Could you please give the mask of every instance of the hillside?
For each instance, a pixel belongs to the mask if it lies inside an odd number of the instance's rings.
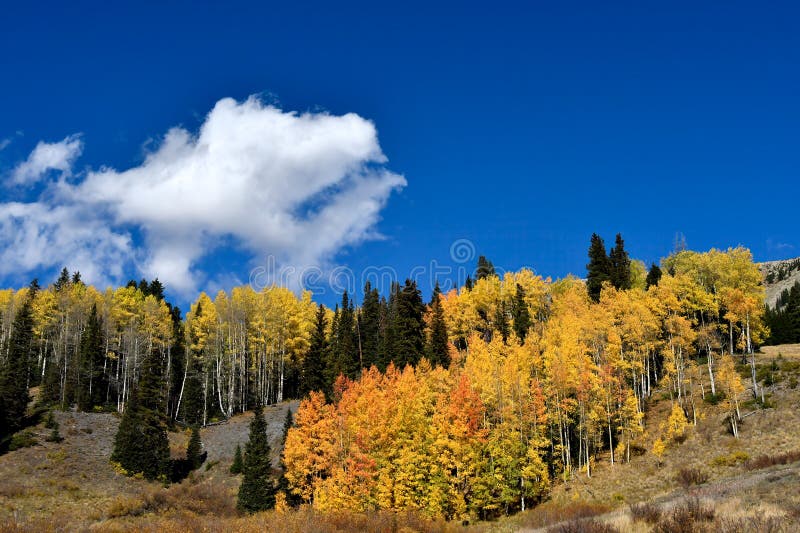
[[[743,421],[738,441],[727,432],[722,407],[703,401],[697,426],[689,429],[685,442],[670,444],[660,463],[650,451],[654,435],[646,435],[639,451],[628,464],[609,465],[605,457],[597,457],[592,478],[578,472],[569,481],[556,483],[547,501],[531,510],[498,521],[468,526],[419,520],[410,515],[373,514],[368,517],[349,514],[322,516],[305,509],[281,515],[273,512],[239,519],[234,509],[238,478],[227,473],[236,443],[246,440],[249,413],[203,429],[200,435],[209,454],[207,464],[183,482],[166,488],[117,474],[108,461],[119,418],[105,413],[57,412],[65,441],[57,444],[43,442],[46,430],[39,425],[34,430],[42,444],[8,453],[0,458],[0,524],[0,531],[47,531],[66,530],[119,531],[263,531],[394,531],[404,519],[408,531],[468,530],[473,531],[591,531],[592,524],[601,523],[621,531],[651,531],[647,523],[633,521],[629,505],[650,501],[643,509],[669,516],[684,508],[688,497],[697,497],[700,505],[714,510],[716,520],[705,525],[721,531],[759,530],[790,531],[800,516],[800,498],[794,489],[800,482],[800,458],[800,434],[796,430],[800,421],[800,346],[796,345],[769,347],[759,355],[759,374],[766,385],[766,408],[748,400],[750,392],[741,394]],[[277,462],[282,427],[287,407],[296,410],[296,402],[267,407],[265,411],[274,457]],[[662,389],[655,392],[648,411],[648,427],[655,428],[666,419],[671,401]],[[175,432],[169,434],[173,457],[182,457],[187,433]],[[700,484],[683,487],[678,475],[681,470],[698,473]]]
[[[770,307],[774,307],[776,300],[782,291],[790,289],[795,283],[800,282],[800,258],[782,260],[758,263],[758,267],[764,277],[765,281],[766,296],[765,301]]]

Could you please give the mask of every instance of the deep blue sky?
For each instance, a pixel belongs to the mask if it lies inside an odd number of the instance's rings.
[[[389,168],[406,176],[408,186],[390,199],[378,228],[387,240],[367,243],[340,254],[339,261],[356,269],[372,264],[394,266],[401,274],[432,259],[448,263],[451,242],[468,238],[497,265],[510,270],[529,265],[544,276],[583,275],[589,236],[596,231],[609,243],[621,231],[633,256],[651,262],[669,254],[676,232],[683,232],[691,249],[746,245],[758,261],[800,256],[796,197],[800,191],[800,11],[795,3],[723,2],[700,3],[606,2],[435,3],[223,3],[202,6],[187,2],[136,3],[135,8],[83,2],[5,4],[0,22],[0,138],[15,138],[0,154],[0,167],[7,169],[25,157],[39,140],[55,141],[80,131],[86,146],[79,165],[125,168],[141,163],[143,142],[178,124],[194,130],[217,100],[228,95],[241,100],[254,93],[271,94],[284,110],[327,110],[336,114],[354,112],[375,122]],[[242,256],[222,252],[208,259],[204,268],[248,278]]]

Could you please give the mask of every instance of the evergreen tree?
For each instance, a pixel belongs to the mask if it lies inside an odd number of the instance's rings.
[[[588,253],[589,259],[587,266],[587,291],[591,299],[596,302],[599,301],[600,294],[603,282],[610,280],[610,262],[608,257],[603,239],[598,235],[594,233],[591,238],[590,248]]]
[[[479,280],[495,275],[495,269],[493,264],[491,261],[487,260],[485,256],[481,255],[478,259],[477,267],[476,272],[476,280]]]
[[[660,267],[656,264],[652,263],[647,275],[646,280],[646,288],[653,286],[657,286],[661,278],[662,274]]]
[[[352,300],[350,300],[347,291],[344,291],[340,308],[334,317],[334,327],[332,331],[331,354],[329,372],[329,382],[333,383],[340,374],[350,378],[355,378],[361,367],[355,328],[355,312]]]
[[[473,288],[474,284],[472,278],[468,275],[465,281],[464,287],[466,291],[471,291]]]
[[[148,287],[148,291],[145,293],[153,296],[160,300],[164,300],[164,287],[162,283],[156,278],[151,281]]]
[[[441,291],[437,280],[435,285],[431,301],[429,305],[431,315],[430,324],[430,330],[427,341],[426,354],[432,365],[440,365],[447,369],[450,363],[450,359],[448,335],[443,308],[441,304]]]
[[[116,462],[131,475],[141,473],[147,479],[165,479],[170,470],[169,444],[163,412],[161,365],[157,353],[152,353],[144,360],[139,382],[126,407],[115,439],[114,448],[111,459]]]
[[[243,460],[241,448],[239,444],[237,443],[233,461],[229,471],[234,475],[242,473],[243,465]]]
[[[81,277],[81,275],[79,271],[75,271],[73,274],[71,281],[73,285],[81,284],[83,283]]]
[[[70,281],[69,271],[65,266],[61,272],[56,282],[54,283],[53,288],[57,291],[59,291],[65,287],[69,285]]]
[[[615,241],[615,245],[609,256],[609,261],[610,265],[609,276],[611,282],[614,287],[621,290],[629,290],[632,286],[631,275],[630,268],[631,268],[629,255],[624,248],[624,241],[618,232]]]
[[[30,399],[28,391],[28,381],[29,361],[32,356],[33,344],[33,329],[32,302],[38,288],[38,284],[32,284],[27,297],[14,318],[6,358],[0,369],[0,438],[12,434],[22,427],[27,405]]]
[[[303,360],[301,388],[301,394],[304,396],[313,391],[323,391],[327,389],[325,376],[326,370],[325,366],[328,348],[328,341],[325,330],[327,325],[326,310],[324,306],[320,305],[317,310],[315,327],[312,333],[310,347]]]
[[[380,299],[378,290],[372,287],[369,281],[367,281],[364,288],[364,300],[360,311],[358,320],[361,352],[363,356],[363,367],[368,368],[373,365],[378,364],[379,355],[380,333]]]
[[[98,318],[96,305],[93,305],[82,336],[79,349],[81,367],[81,376],[78,394],[78,408],[84,411],[91,411],[94,406],[103,404],[106,388],[105,375],[103,371],[103,363],[105,356],[102,326]]]
[[[186,455],[187,462],[189,463],[191,469],[195,469],[199,467],[202,461],[201,454],[202,445],[198,426],[194,425],[191,429],[191,435],[187,446]]]
[[[494,326],[498,333],[500,333],[503,343],[506,344],[511,330],[509,323],[505,302],[501,300],[496,305],[496,311],[494,319]]]
[[[409,364],[414,366],[424,354],[424,323],[423,319],[424,307],[420,292],[415,282],[407,279],[403,287],[396,295],[396,312],[394,316],[393,333],[394,348],[394,363],[401,368]]]
[[[243,478],[239,489],[237,507],[240,511],[250,513],[271,509],[275,506],[275,490],[271,470],[271,452],[266,431],[266,424],[260,404],[255,410],[253,419],[250,425],[249,441],[246,445],[243,466]]]
[[[381,358],[379,362],[380,371],[384,371],[391,361],[395,360],[397,355],[395,351],[396,347],[395,341],[398,335],[397,329],[398,297],[399,299],[400,285],[396,282],[392,282],[388,301],[383,301],[382,324],[383,332],[381,346]]]
[[[531,321],[530,312],[525,298],[526,294],[523,286],[517,283],[512,309],[513,326],[515,334],[523,345],[526,337],[531,325]]]

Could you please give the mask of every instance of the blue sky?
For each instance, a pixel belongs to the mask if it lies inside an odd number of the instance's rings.
[[[37,275],[48,281],[63,255],[64,263],[102,247],[93,277],[104,282],[143,276],[159,265],[191,271],[191,283],[168,283],[173,299],[186,303],[195,287],[213,289],[247,281],[272,252],[287,262],[319,263],[325,272],[340,264],[359,272],[369,266],[392,266],[402,278],[418,265],[461,265],[451,259],[451,244],[463,238],[505,270],[528,266],[545,276],[583,275],[590,234],[597,231],[610,244],[620,231],[632,256],[651,262],[669,254],[677,231],[683,233],[692,249],[746,245],[758,261],[800,256],[796,203],[800,185],[800,69],[799,9],[790,2],[626,3],[335,3],[139,3],[126,8],[91,2],[4,5],[0,28],[0,147],[3,207],[0,211],[0,285],[18,285]],[[155,214],[126,216],[127,199],[161,167],[144,165],[146,154],[166,156],[162,149],[170,128],[186,129],[189,147],[219,100],[233,98],[231,113],[238,113],[252,94],[261,98],[252,110],[267,121],[266,106],[337,119],[322,134],[333,143],[355,143],[364,150],[346,162],[334,185],[285,208],[294,215],[363,191],[361,177],[375,187],[358,198],[372,201],[365,218],[348,220],[330,240],[309,251],[300,244],[255,235],[257,230],[229,231],[211,223],[190,247],[191,264],[178,266],[161,256],[195,238],[171,234],[172,220],[155,222]],[[81,147],[66,167],[28,167],[28,174],[17,172],[40,142],[56,143],[77,139]],[[37,231],[21,232],[22,218],[41,229],[48,212],[65,203],[81,203],[62,218],[51,218],[45,258],[20,257],[22,247],[34,248]],[[99,232],[111,228],[99,242],[61,226],[79,223],[88,216]],[[339,136],[354,129],[342,122],[348,112],[357,115],[358,140]],[[178,199],[158,207],[178,211],[203,205]],[[98,188],[124,182],[115,198],[106,197]],[[274,195],[280,192],[263,173],[254,178]],[[291,235],[319,235],[311,223]],[[241,141],[249,148],[259,148],[260,137]],[[329,289],[320,299],[328,304],[336,299]]]

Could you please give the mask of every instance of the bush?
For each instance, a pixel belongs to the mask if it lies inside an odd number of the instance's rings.
[[[619,531],[612,526],[593,519],[576,519],[550,528],[546,531],[549,533],[616,533]]]
[[[756,470],[765,468],[776,465],[783,465],[795,462],[800,460],[800,451],[792,451],[776,455],[762,455],[746,462],[744,467],[748,470]]]
[[[38,442],[35,437],[31,431],[25,430],[14,434],[11,439],[9,446],[9,451],[12,451],[28,447],[36,446]]]
[[[660,519],[662,514],[659,506],[651,502],[642,502],[630,505],[630,511],[631,517],[634,522],[645,522],[651,524],[657,523]]]
[[[708,474],[696,468],[681,468],[677,473],[675,479],[683,488],[687,488],[693,485],[699,485],[707,482],[709,477]]]
[[[716,405],[726,398],[725,394],[723,392],[719,392],[715,394],[707,394],[704,399],[705,402],[711,405]]]
[[[700,524],[703,522],[710,522],[714,520],[715,514],[713,508],[704,506],[697,497],[686,500],[675,508],[655,524],[653,531],[657,533],[693,533],[704,530]]]
[[[722,466],[733,467],[745,463],[751,458],[746,452],[740,451],[735,451],[727,455],[721,455],[714,458],[711,462],[712,466]]]

